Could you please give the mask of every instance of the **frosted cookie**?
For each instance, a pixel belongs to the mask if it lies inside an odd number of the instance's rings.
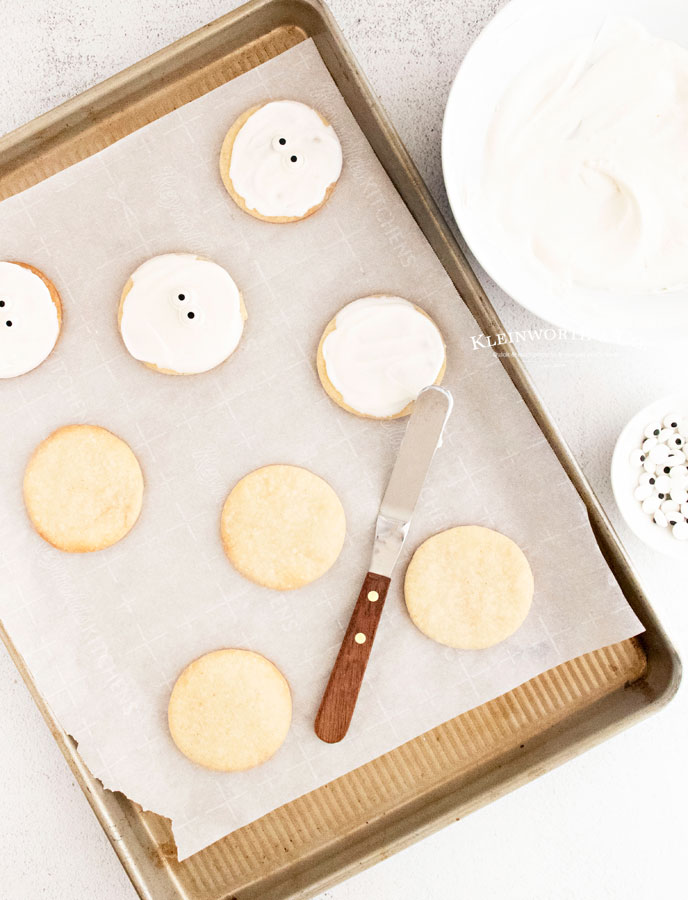
[[[278,590],[290,590],[306,585],[323,575],[337,559],[344,541],[346,526],[344,510],[335,492],[324,480],[305,469],[289,465],[270,465],[256,470],[243,477],[230,492],[223,509],[221,519],[221,536],[226,554],[236,569],[247,578],[261,585]]]
[[[190,253],[174,253],[157,256],[139,266],[124,287],[119,306],[119,327],[125,345],[130,354],[150,367],[168,374],[199,374],[215,368],[231,355],[239,343],[247,316],[242,297],[235,283],[227,271],[215,262]]]
[[[479,526],[462,526],[443,531],[427,539],[415,552],[407,570],[404,587],[406,604],[412,621],[425,635],[442,644],[461,649],[471,650],[487,648],[506,639],[523,624],[531,605],[534,588],[533,575],[525,555],[513,541],[498,532]]]
[[[137,458],[125,442],[102,427],[90,425],[71,425],[57,429],[36,448],[26,468],[23,487],[25,505],[34,528],[49,544],[68,552],[89,552],[106,548],[123,538],[135,524],[141,510],[143,491],[143,477]]]
[[[25,374],[40,365],[51,353],[57,341],[61,329],[62,309],[60,297],[54,285],[41,271],[25,263],[0,261],[0,378],[9,378]]]
[[[220,771],[242,771],[264,763],[278,750],[286,738],[291,722],[292,704],[289,686],[281,672],[266,658],[254,652],[238,649],[222,649],[204,655],[187,666],[174,685],[168,705],[168,723],[173,742],[189,760],[207,768]]]
[[[411,412],[413,402],[423,388],[442,381],[446,365],[445,347],[439,329],[425,312],[401,297],[380,294],[362,298],[347,304],[327,326],[320,341],[317,354],[317,370],[324,389],[339,406],[358,416],[381,419],[402,417]]]
[[[294,222],[312,214],[328,199],[340,175],[342,166],[342,149],[335,130],[320,114],[305,104],[290,100],[268,101],[245,111],[234,123],[225,137],[220,156],[221,175],[228,192],[240,207],[258,219],[276,223]]]

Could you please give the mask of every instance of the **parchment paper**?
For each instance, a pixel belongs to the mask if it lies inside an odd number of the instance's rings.
[[[613,580],[593,538],[583,506],[492,350],[472,348],[479,330],[377,161],[309,40],[98,153],[0,205],[0,257],[30,261],[52,277],[63,295],[64,332],[52,356],[30,375],[0,382],[0,566],[2,619],[47,700],[95,776],[153,811],[171,818],[180,859],[275,808],[565,660],[636,634],[642,629]],[[406,423],[359,420],[336,407],[320,388],[315,369],[316,347],[325,324],[348,301],[372,292],[398,293],[417,302],[433,316],[447,340],[448,364],[445,382],[456,402],[443,447],[435,458],[391,591],[351,731],[340,745],[325,745],[313,735],[313,718],[368,563],[376,512]],[[465,653],[442,647],[418,633],[405,613],[401,588],[406,562],[422,540],[440,529],[463,523],[483,524],[506,533],[523,548],[534,570],[536,594],[528,620],[512,638],[491,650]],[[152,255],[171,251],[198,251],[228,267],[244,294],[249,317],[242,343],[227,364],[203,376],[173,377],[151,372],[126,353],[115,323],[120,290],[135,267]],[[348,534],[341,558],[324,578],[304,589],[283,594],[253,585],[233,570],[220,548],[219,516],[227,492],[246,471],[274,461],[304,465],[325,478],[337,491],[347,512]],[[197,655],[222,646],[250,647],[276,662],[294,691],[294,722],[286,743],[270,762],[245,774],[219,774],[198,769],[176,750],[165,726],[168,695],[180,670]],[[75,556],[53,549],[31,529],[21,495],[24,466],[34,447],[55,428],[74,421],[101,424],[129,442],[142,464],[146,485],[142,517],[127,538],[106,551]],[[238,114],[256,102],[283,97],[297,98],[319,109],[334,125],[344,146],[344,173],[331,199],[319,213],[297,225],[277,226],[256,221],[234,206],[219,179],[218,156],[224,133]]]

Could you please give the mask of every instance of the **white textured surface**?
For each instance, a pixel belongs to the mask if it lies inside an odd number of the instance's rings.
[[[666,711],[604,745],[326,894],[328,900],[367,898],[405,900],[461,895],[482,900],[577,900],[582,897],[639,900],[648,896],[678,896],[683,888],[684,811],[688,794],[685,762],[688,739],[688,689],[684,688]],[[15,900],[53,899],[133,900],[134,893],[9,659],[3,653],[0,657],[0,707],[3,713],[0,764],[3,813],[0,824],[2,894]],[[122,0],[115,5],[92,0],[34,0],[26,4],[7,4],[4,14],[4,50],[0,60],[0,82],[5,88],[0,106],[0,132],[9,130],[238,4],[207,1]],[[680,652],[688,651],[688,571],[680,563],[653,556],[621,524],[609,489],[608,464],[616,434],[636,409],[675,386],[681,362],[668,352],[664,359],[649,359],[640,351],[622,351],[608,346],[559,341],[535,344],[527,360],[537,386],[630,551],[651,599]],[[492,0],[379,0],[374,5],[358,0],[334,0],[332,7],[358,58],[436,197],[444,207],[439,158],[442,107],[453,73],[469,44],[497,6]],[[484,281],[491,297],[509,329],[535,327],[540,324]]]

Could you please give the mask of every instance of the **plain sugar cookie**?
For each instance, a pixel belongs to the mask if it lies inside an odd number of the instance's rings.
[[[186,667],[174,685],[168,705],[168,720],[171,737],[178,748],[189,760],[207,768],[220,771],[242,771],[264,763],[278,750],[286,738],[291,722],[292,704],[289,686],[281,672],[266,658],[254,652],[238,649],[222,649],[204,655]]]
[[[534,586],[532,571],[524,554],[512,540],[497,532],[480,526],[460,526],[441,532],[427,539],[415,552],[407,570],[404,588],[407,608],[412,621],[426,636],[451,647],[468,650],[483,649],[505,640],[521,626],[529,611],[532,602]]]
[[[224,362],[235,350],[241,338],[247,314],[241,294],[230,274],[220,264],[190,253],[170,253],[149,259],[136,269],[125,286],[120,300],[118,321],[122,338],[127,349],[134,358],[165,374],[198,374],[209,371]]]
[[[39,269],[22,262],[0,261],[0,378],[10,378],[25,374],[40,365],[51,353],[60,334],[62,319],[62,307],[59,293],[51,281]]]
[[[291,100],[268,101],[245,111],[234,123],[225,137],[220,156],[221,177],[230,195],[241,208],[258,219],[279,224],[293,222],[308,217],[323,205],[333,190],[342,170],[342,149],[335,130],[319,113],[305,104]]]
[[[334,490],[321,478],[305,469],[290,465],[270,465],[256,470],[243,477],[230,492],[223,509],[221,519],[221,536],[226,554],[236,569],[247,578],[263,586],[279,590],[288,590],[301,587],[319,578],[334,564],[343,546],[346,527],[344,510]]]
[[[433,321],[423,310],[401,297],[379,294],[358,299],[345,306],[327,326],[320,341],[317,353],[317,371],[325,391],[339,406],[361,417],[383,419],[402,417],[410,413],[415,399],[423,388],[441,382],[446,368],[446,353],[441,333]]]
[[[137,458],[126,443],[104,428],[91,425],[70,425],[56,430],[36,448],[26,468],[23,488],[25,505],[30,519],[37,532],[48,542],[59,549],[69,552],[87,552],[100,550],[110,546],[125,536],[135,524],[142,506],[143,476]]]

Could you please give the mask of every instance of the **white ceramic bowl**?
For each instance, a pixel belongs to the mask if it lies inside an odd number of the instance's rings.
[[[688,4],[683,0],[512,0],[488,24],[467,53],[451,88],[445,113],[442,140],[442,164],[447,193],[457,223],[468,246],[486,272],[510,296],[537,315],[563,329],[597,339],[633,344],[671,339],[688,341],[688,290],[646,296],[559,287],[523,263],[516,254],[509,255],[494,238],[495,227],[480,197],[484,142],[496,105],[515,76],[533,59],[570,40],[594,36],[607,16],[623,16],[637,20],[656,36],[688,46]]]
[[[669,396],[656,401],[643,409],[632,418],[622,431],[617,441],[613,454],[611,466],[611,483],[615,499],[622,516],[635,535],[651,548],[676,558],[688,561],[688,541],[678,541],[672,535],[669,528],[662,528],[655,524],[649,516],[642,512],[641,505],[633,495],[638,480],[639,470],[632,467],[629,461],[632,450],[639,448],[643,438],[643,431],[650,422],[661,419],[669,413],[676,413],[683,416],[688,416],[688,392]]]

